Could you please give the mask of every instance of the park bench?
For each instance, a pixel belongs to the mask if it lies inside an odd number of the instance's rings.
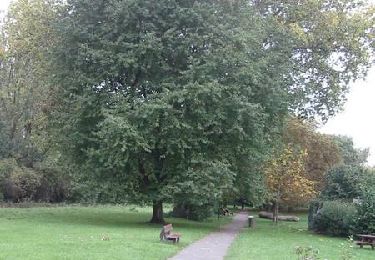
[[[229,211],[229,209],[225,208],[220,208],[219,210],[219,214],[224,216],[233,215],[233,212]]]
[[[361,240],[359,241],[355,241],[356,244],[360,246],[360,248],[363,248],[364,245],[370,245],[373,250],[375,246],[375,236],[373,235],[365,235],[359,234],[357,235]]]
[[[172,224],[168,224],[164,226],[163,227],[160,233],[160,240],[163,241],[161,240],[169,241],[173,241],[173,243],[179,242],[180,236],[182,236],[178,233],[172,233],[173,229],[173,228]]]

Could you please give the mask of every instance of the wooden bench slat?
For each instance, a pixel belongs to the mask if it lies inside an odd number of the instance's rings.
[[[173,228],[172,224],[170,224],[163,226],[163,227],[160,234],[160,240],[172,240],[173,242],[174,243],[179,242],[179,239],[181,235],[178,233],[171,233],[173,229]]]

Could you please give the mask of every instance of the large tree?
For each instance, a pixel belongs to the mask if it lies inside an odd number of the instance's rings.
[[[52,152],[53,143],[47,136],[48,121],[48,114],[51,110],[54,99],[54,86],[50,80],[49,72],[50,64],[49,54],[57,41],[56,35],[53,26],[56,22],[58,10],[61,6],[54,0],[18,0],[11,3],[8,11],[0,24],[0,169],[0,193],[1,199],[16,201],[29,200],[57,202],[66,198],[66,176],[59,171],[55,161],[56,157]]]
[[[325,177],[325,183],[322,195],[323,199],[342,199],[351,201],[354,198],[360,197],[363,191],[361,187],[367,180],[370,173],[365,164],[368,157],[368,149],[363,149],[355,148],[352,139],[346,136],[332,136],[338,147],[342,158],[341,163],[329,171]]]
[[[200,1],[160,0],[70,0],[58,26],[61,41],[55,50],[53,73],[60,87],[60,103],[56,112],[55,123],[65,134],[59,136],[62,150],[75,165],[79,165],[82,171],[101,181],[124,187],[124,192],[135,195],[140,199],[153,201],[154,210],[152,222],[163,222],[162,202],[194,198],[194,203],[204,203],[218,199],[225,193],[233,191],[233,183],[259,183],[260,178],[253,176],[261,173],[249,163],[261,161],[271,145],[289,108],[307,116],[317,114],[323,118],[333,113],[341,102],[348,81],[357,77],[369,61],[366,55],[370,52],[368,30],[373,25],[368,23],[366,10],[360,17],[355,6],[344,10],[339,9],[341,1],[319,1],[333,4],[328,7],[323,4],[316,6],[327,20],[336,9],[340,21],[330,26],[335,32],[325,34],[321,22],[314,14],[303,12],[299,4],[288,3],[288,9],[271,14],[272,4],[266,1],[238,1],[220,0]],[[344,57],[339,69],[330,63],[336,55]],[[294,21],[283,20],[290,12],[300,14]],[[354,30],[353,35],[347,36],[341,25]],[[358,43],[353,46],[345,42]]]
[[[328,171],[337,165],[342,161],[341,150],[337,144],[335,137],[317,132],[317,128],[314,123],[295,118],[291,118],[286,121],[282,139],[284,144],[292,146],[297,150],[303,149],[308,153],[305,162],[305,167],[306,175],[309,180],[314,181],[315,190],[317,194],[322,190],[325,185],[326,180],[325,177]]]
[[[324,121],[337,112],[345,101],[345,97],[348,91],[349,82],[365,76],[369,67],[373,64],[374,36],[374,13],[375,9],[367,0],[306,0],[302,1],[286,0],[275,1],[271,0],[250,0],[254,7],[265,17],[272,19],[280,30],[286,31],[291,36],[292,58],[294,65],[290,67],[290,74],[293,82],[289,89],[289,96],[292,101],[290,108],[300,116],[305,118],[318,116]]]
[[[50,105],[53,88],[48,80],[49,66],[48,54],[54,46],[56,39],[52,25],[55,21],[57,10],[56,1],[32,0],[20,0],[11,4],[3,22],[0,26],[1,31],[0,42],[0,140],[2,144],[0,150],[0,158],[5,157],[15,158],[28,167],[33,167],[34,162],[40,161],[45,150],[46,118],[46,112]]]
[[[294,147],[288,144],[280,153],[275,155],[265,166],[265,171],[267,178],[267,185],[269,192],[269,198],[273,205],[273,221],[277,223],[278,219],[279,206],[281,202],[285,205],[292,206],[308,202],[312,198],[316,195],[314,188],[314,182],[307,177],[305,170],[305,161],[307,156],[307,152],[303,150],[295,151]]]
[[[282,52],[279,48],[287,48],[288,38],[251,12],[245,2],[232,3],[224,1],[142,1],[123,0],[99,1],[71,1],[61,26],[64,37],[56,64],[56,73],[60,81],[63,97],[59,118],[65,134],[62,139],[67,152],[76,163],[86,162],[82,166],[97,179],[123,185],[125,193],[142,195],[137,198],[153,201],[154,211],[152,222],[162,222],[162,202],[197,198],[194,202],[205,203],[220,198],[222,194],[232,188],[236,177],[247,172],[245,167],[239,167],[237,160],[245,161],[264,151],[287,110],[283,77],[287,72],[288,52]],[[280,46],[265,48],[263,42],[271,36],[280,38]]]

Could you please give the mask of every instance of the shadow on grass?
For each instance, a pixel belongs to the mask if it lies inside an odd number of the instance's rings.
[[[45,224],[64,224],[73,225],[96,226],[111,228],[142,229],[160,229],[163,224],[153,224],[148,222],[152,217],[151,213],[141,212],[132,212],[125,208],[119,212],[119,209],[114,210],[110,208],[66,208],[65,207],[52,209],[50,208],[46,210],[42,208],[17,214],[3,217],[17,219],[21,217],[26,220]],[[166,218],[166,223],[172,223],[176,229],[205,230],[211,230],[218,226],[219,220],[221,225],[228,223],[230,219],[224,219],[218,220],[214,218],[201,222],[183,219],[173,218]]]

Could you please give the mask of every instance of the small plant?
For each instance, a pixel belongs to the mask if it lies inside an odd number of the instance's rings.
[[[311,246],[307,247],[297,246],[295,249],[295,251],[298,257],[297,259],[300,260],[318,260],[320,259],[318,255],[319,254],[319,250],[317,249],[315,249]]]
[[[349,236],[347,240],[345,242],[341,243],[340,260],[352,260],[353,258],[353,236]]]
[[[101,236],[101,240],[104,241],[109,241],[110,239],[109,235],[103,234]]]

